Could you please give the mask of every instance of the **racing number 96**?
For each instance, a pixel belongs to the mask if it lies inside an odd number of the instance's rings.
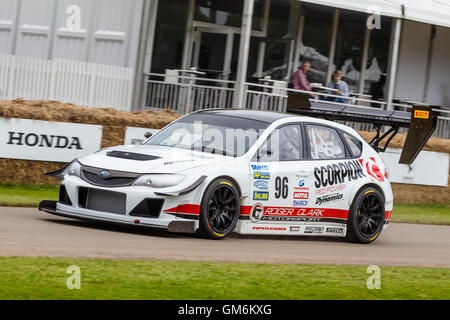
[[[277,177],[275,180],[275,197],[278,199],[282,198],[285,199],[287,198],[289,193],[288,178],[286,177],[280,178],[282,177]]]

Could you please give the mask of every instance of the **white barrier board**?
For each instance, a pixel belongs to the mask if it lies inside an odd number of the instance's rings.
[[[21,119],[10,119],[0,118],[0,158],[4,158],[56,162],[69,162],[77,158],[83,157],[100,149],[101,147],[103,126],[97,125],[92,125],[42,121]]]
[[[145,133],[150,132],[153,134],[155,134],[161,130],[154,129],[150,129],[131,127],[127,127],[126,130],[125,134],[124,145],[138,145],[143,143],[147,140],[145,137]]]
[[[432,152],[428,151],[421,151],[417,158],[411,166],[398,164],[402,150],[388,148],[386,152],[380,154],[384,162],[390,171],[390,178],[391,182],[409,184],[437,186],[448,186],[449,164],[449,154],[447,153]]]

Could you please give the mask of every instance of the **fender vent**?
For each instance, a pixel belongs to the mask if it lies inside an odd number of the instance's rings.
[[[112,151],[107,153],[107,156],[112,157],[126,159],[141,161],[150,161],[160,159],[160,157],[142,154],[126,152],[118,151]]]

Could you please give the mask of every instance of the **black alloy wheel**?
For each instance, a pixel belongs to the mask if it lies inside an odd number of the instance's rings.
[[[373,188],[365,188],[357,194],[349,212],[347,236],[348,240],[364,243],[370,243],[377,239],[383,229],[385,216],[385,211],[384,198],[378,190]]]
[[[205,237],[213,239],[222,239],[233,232],[238,220],[240,213],[240,203],[239,194],[232,182],[226,179],[220,179],[213,182],[205,191],[201,206],[200,219],[200,231]]]
[[[374,192],[368,192],[363,198],[358,208],[357,217],[359,230],[362,235],[367,238],[373,237],[378,231],[379,224],[381,223],[383,218],[381,210],[381,203],[378,198]]]

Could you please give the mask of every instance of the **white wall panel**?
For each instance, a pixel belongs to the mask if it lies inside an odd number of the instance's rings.
[[[11,53],[12,49],[13,42],[14,36],[14,25],[16,18],[18,7],[18,0],[0,0],[0,53]]]
[[[57,9],[54,40],[54,44],[52,50],[52,58],[55,58],[86,61],[88,60],[88,47],[90,36],[92,16],[94,15],[95,4],[98,0],[58,0]]]
[[[139,27],[134,24],[135,20],[140,21],[141,17],[141,11],[143,3],[141,0],[126,1],[120,0],[98,0],[101,10],[97,10],[97,15],[94,24],[93,45],[91,53],[91,62],[98,63],[105,60],[107,64],[130,66],[129,55],[134,51],[133,48],[139,45],[134,39],[134,35],[139,34]]]
[[[426,24],[410,21],[404,21],[403,24],[398,69],[396,88],[395,98],[402,100],[409,99],[409,100],[421,102],[423,98],[428,51],[431,31],[431,26]]]
[[[54,7],[57,0],[22,0],[18,22],[18,28],[16,36],[17,42],[15,53],[17,55],[44,59],[49,57],[49,53],[52,34],[54,11]]]
[[[137,55],[143,0],[0,0],[0,53],[4,53],[43,59],[59,59],[74,60],[127,67],[134,67]]]
[[[430,104],[450,108],[450,28],[437,27],[436,37],[434,41],[434,45],[428,90],[427,101]]]

